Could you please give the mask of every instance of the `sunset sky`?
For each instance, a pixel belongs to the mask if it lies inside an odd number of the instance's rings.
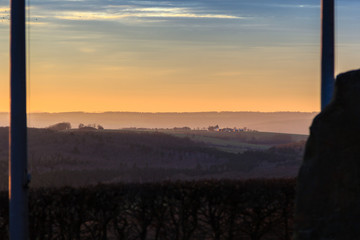
[[[134,0],[30,0],[30,9],[28,75],[29,81],[28,112],[52,112],[85,111],[92,112],[115,111],[168,112],[221,111],[319,111],[320,104],[320,1],[300,0],[182,0],[155,1]],[[336,73],[360,67],[360,0],[342,0],[337,2],[336,16],[337,32]],[[0,0],[0,112],[8,112],[9,106],[9,0]]]

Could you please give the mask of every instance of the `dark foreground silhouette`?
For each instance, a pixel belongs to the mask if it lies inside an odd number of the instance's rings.
[[[315,118],[311,127],[311,133],[307,143],[303,162],[298,176],[296,206],[296,223],[295,240],[329,240],[347,240],[360,239],[360,224],[359,220],[360,212],[360,153],[359,149],[360,143],[359,133],[360,111],[359,105],[360,97],[360,69],[337,75],[334,96],[331,103]]]
[[[254,240],[267,239],[273,239],[282,240],[291,239],[295,188],[295,180],[291,179],[260,180],[234,180],[150,183],[144,184],[122,184],[98,185],[94,187],[72,188],[71,187],[39,189],[30,192],[30,239],[62,239],[66,240],[75,239],[103,240],[110,239],[167,239],[171,240],[182,239],[194,240],[205,239],[223,240],[248,239]],[[0,233],[1,239],[8,239],[8,199],[7,192],[0,192]]]

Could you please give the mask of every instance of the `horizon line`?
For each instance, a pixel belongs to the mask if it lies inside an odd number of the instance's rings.
[[[92,112],[80,111],[75,111],[55,112],[38,112],[34,111],[36,112],[28,112],[27,115],[32,114],[97,114],[118,113],[126,113],[147,114],[182,114],[203,113],[309,113],[307,114],[314,113],[318,113],[321,111],[313,111],[309,112],[301,111],[191,111],[185,112],[181,111],[177,112],[176,111],[170,112],[164,112],[160,111],[158,112],[130,111],[105,111],[101,112],[96,111]],[[0,110],[0,114],[8,114],[11,112],[1,112]]]

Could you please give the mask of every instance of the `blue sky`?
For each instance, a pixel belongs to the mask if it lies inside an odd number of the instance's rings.
[[[31,100],[30,111],[192,111],[235,111],[239,110],[264,111],[315,111],[319,110],[320,32],[320,1],[300,0],[217,0],[127,1],[94,0],[50,1],[30,0],[29,33],[29,75],[31,82],[29,93]],[[359,52],[360,48],[359,39],[360,32],[358,11],[360,2],[352,0],[336,1],[337,47],[336,72],[358,68],[360,60]],[[7,111],[8,87],[8,1],[0,0],[0,92],[0,111]]]

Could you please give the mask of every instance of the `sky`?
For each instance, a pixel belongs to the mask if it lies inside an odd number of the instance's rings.
[[[61,112],[80,111],[93,112],[116,111],[154,112],[242,111],[298,111],[311,112],[320,110],[320,1],[304,0],[175,0],[162,1],[129,0],[30,0],[28,10],[27,44],[28,58],[28,112]],[[358,13],[360,2],[355,0],[336,1],[336,73],[358,68],[360,64],[360,17]],[[9,112],[9,0],[0,0],[0,112]]]

